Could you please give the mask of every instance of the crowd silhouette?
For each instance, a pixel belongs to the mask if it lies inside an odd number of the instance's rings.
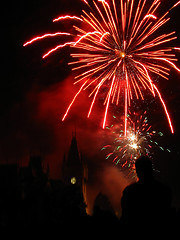
[[[121,201],[122,209],[122,215],[120,220],[115,214],[109,203],[109,200],[102,195],[104,194],[99,194],[95,201],[93,215],[89,216],[86,212],[86,207],[81,190],[76,184],[67,185],[59,180],[49,180],[47,174],[43,172],[40,162],[36,159],[31,161],[28,168],[20,170],[18,174],[18,181],[14,182],[12,178],[0,183],[0,227],[13,227],[17,226],[26,227],[51,227],[59,229],[69,225],[77,227],[87,226],[92,229],[98,229],[103,232],[112,227],[113,231],[121,229],[124,230],[130,226],[139,226],[155,228],[161,224],[164,227],[177,224],[179,219],[179,213],[172,210],[171,205],[172,193],[169,187],[155,180],[153,176],[152,164],[149,158],[143,156],[138,159],[135,164],[137,175],[139,179],[136,183],[130,185],[124,189]]]

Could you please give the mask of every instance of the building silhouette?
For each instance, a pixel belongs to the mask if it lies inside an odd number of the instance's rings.
[[[83,194],[84,199],[86,206],[87,204],[87,188],[88,174],[88,170],[87,165],[85,160],[80,153],[78,147],[76,135],[77,134],[73,133],[71,142],[67,157],[65,156],[64,156],[62,168],[62,179],[64,184],[69,185],[73,185],[79,188]]]

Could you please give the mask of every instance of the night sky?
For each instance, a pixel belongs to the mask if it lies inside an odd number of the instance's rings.
[[[66,63],[70,60],[68,48],[58,51],[46,59],[42,59],[42,55],[54,46],[59,44],[58,38],[44,40],[23,48],[23,43],[29,40],[36,36],[51,32],[62,31],[68,31],[72,26],[70,22],[63,23],[53,23],[51,20],[62,14],[80,15],[83,4],[80,0],[22,0],[12,1],[7,1],[3,4],[1,26],[1,38],[2,42],[1,49],[1,62],[2,66],[1,77],[0,110],[1,108],[0,121],[1,130],[0,139],[0,159],[1,163],[18,163],[23,166],[27,164],[29,159],[29,155],[39,154],[43,157],[44,161],[50,165],[50,174],[52,178],[59,178],[61,175],[61,165],[63,156],[67,154],[70,144],[72,136],[72,132],[76,130],[78,146],[81,153],[88,162],[89,172],[89,184],[92,186],[88,192],[101,190],[107,192],[116,203],[116,198],[120,198],[121,193],[114,197],[116,191],[121,192],[123,188],[128,182],[113,164],[104,160],[104,157],[100,150],[107,142],[108,137],[101,128],[103,110],[101,104],[95,105],[91,118],[87,120],[87,115],[90,103],[86,93],[81,94],[80,98],[76,101],[67,118],[64,122],[60,121],[78,87],[72,85],[74,74]],[[160,103],[151,101],[146,105],[150,123],[157,129],[164,133],[164,137],[160,144],[172,150],[171,153],[157,151],[156,159],[160,172],[160,178],[171,186],[173,191],[173,205],[180,207],[180,147],[179,143],[180,131],[180,102],[179,89],[180,91],[179,75],[172,69],[169,81],[158,79],[158,83],[172,118],[175,130],[174,136],[170,132],[167,121]],[[175,30],[178,37],[180,32],[179,6],[171,14],[171,21],[167,25],[167,32]],[[179,47],[179,39],[174,41],[174,45]],[[165,9],[168,1],[163,0]],[[172,6],[175,1],[170,1]],[[109,182],[113,183],[110,188]],[[178,62],[176,66],[180,66]]]

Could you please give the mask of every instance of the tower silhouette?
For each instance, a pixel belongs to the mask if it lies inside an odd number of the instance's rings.
[[[83,168],[80,156],[78,149],[77,143],[76,136],[77,135],[73,134],[71,143],[68,154],[67,158],[65,157],[64,156],[63,167],[63,180],[65,184],[75,184],[79,186],[80,187],[82,187],[82,174]]]
[[[76,136],[76,133],[73,133],[72,136],[71,144],[69,149],[67,157],[65,156],[64,156],[62,169],[63,173],[62,174],[64,183],[69,185],[70,184],[74,184],[80,187],[82,190],[83,192],[84,187],[83,185],[87,182],[88,174],[87,167],[84,160],[79,152],[78,147]]]
[[[63,182],[67,185],[74,185],[80,189],[83,194],[85,204],[87,205],[87,188],[88,174],[88,170],[84,157],[83,158],[78,149],[78,146],[76,137],[76,133],[73,133],[71,142],[70,147],[66,158],[65,154],[64,156],[62,168],[62,170]]]

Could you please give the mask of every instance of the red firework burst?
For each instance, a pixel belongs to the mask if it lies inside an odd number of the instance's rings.
[[[174,63],[177,59],[172,51],[179,50],[179,48],[173,47],[166,47],[166,43],[176,39],[175,32],[165,33],[162,34],[159,30],[171,19],[167,16],[171,10],[180,4],[180,0],[159,18],[156,14],[162,0],[122,0],[118,1],[112,0],[107,1],[103,0],[92,1],[84,0],[85,5],[87,5],[88,10],[82,10],[81,17],[67,15],[58,17],[52,21],[54,22],[72,20],[82,23],[82,27],[77,26],[73,26],[77,34],[62,32],[54,33],[36,37],[24,44],[25,46],[41,39],[63,35],[67,35],[72,39],[53,48],[43,55],[44,59],[59,49],[68,46],[72,49],[72,55],[73,61],[68,64],[73,66],[73,70],[79,71],[75,78],[76,80],[74,84],[80,84],[80,88],[72,100],[64,115],[62,120],[64,121],[71,107],[78,96],[84,90],[91,89],[89,97],[92,97],[91,105],[87,116],[90,117],[95,102],[101,90],[106,89],[104,99],[104,107],[103,128],[105,128],[108,111],[110,104],[124,104],[124,131],[125,137],[127,132],[127,113],[132,101],[136,99],[140,99],[144,100],[148,90],[154,96],[158,96],[165,111],[172,134],[174,131],[167,108],[160,92],[153,80],[152,76],[159,76],[165,79],[168,79],[170,69],[173,68],[179,72],[180,70]]]

